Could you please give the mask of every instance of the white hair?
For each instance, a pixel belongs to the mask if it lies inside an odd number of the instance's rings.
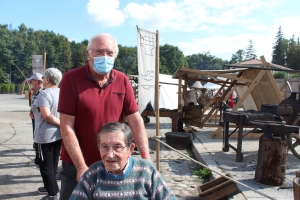
[[[49,69],[45,70],[44,75],[45,73],[45,78],[48,78],[50,82],[52,85],[56,85],[58,86],[62,78],[62,74],[61,71],[56,68],[47,68]]]
[[[97,34],[92,37],[89,41],[88,43],[87,50],[91,49],[92,44],[95,38],[101,37],[103,36],[107,36],[111,37],[114,41],[115,45],[114,50],[115,58],[117,57],[119,50],[118,44],[116,39],[109,34],[105,33],[99,33],[101,34]]]

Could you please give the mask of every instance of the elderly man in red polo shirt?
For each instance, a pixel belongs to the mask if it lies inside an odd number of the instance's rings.
[[[60,199],[64,200],[69,198],[78,181],[84,172],[95,162],[101,160],[97,146],[97,135],[103,125],[111,121],[122,121],[124,116],[126,117],[133,134],[134,140],[143,158],[151,161],[149,150],[148,138],[144,126],[143,120],[138,110],[138,108],[129,79],[125,74],[113,69],[114,61],[118,54],[118,45],[116,40],[109,34],[98,34],[91,38],[88,44],[87,51],[88,62],[85,66],[71,70],[64,74],[61,84],[59,103],[58,110],[60,113],[60,122],[61,134],[63,138],[63,143],[61,155],[63,169],[62,170]]]

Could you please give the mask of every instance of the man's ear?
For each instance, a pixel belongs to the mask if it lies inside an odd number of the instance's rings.
[[[129,149],[131,153],[132,154],[134,150],[135,146],[135,145],[136,144],[132,143],[129,145]]]

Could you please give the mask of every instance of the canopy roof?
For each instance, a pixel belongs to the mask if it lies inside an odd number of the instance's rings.
[[[250,60],[242,62],[231,64],[226,64],[225,66],[229,67],[242,68],[256,68],[256,69],[260,68],[266,70],[266,68],[263,68],[263,65],[261,60],[255,59],[254,60]],[[295,71],[295,70],[279,65],[271,63],[268,63],[269,67],[268,66],[268,70],[281,71]]]

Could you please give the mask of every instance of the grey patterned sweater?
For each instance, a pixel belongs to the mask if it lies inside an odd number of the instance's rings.
[[[76,187],[72,193],[70,200],[103,199],[154,199],[159,200],[170,199],[172,200],[176,198],[172,191],[167,188],[166,184],[160,174],[156,169],[151,163],[144,159],[137,159],[130,157],[124,173],[119,175],[114,175],[108,172],[101,161],[95,163],[84,173]]]

